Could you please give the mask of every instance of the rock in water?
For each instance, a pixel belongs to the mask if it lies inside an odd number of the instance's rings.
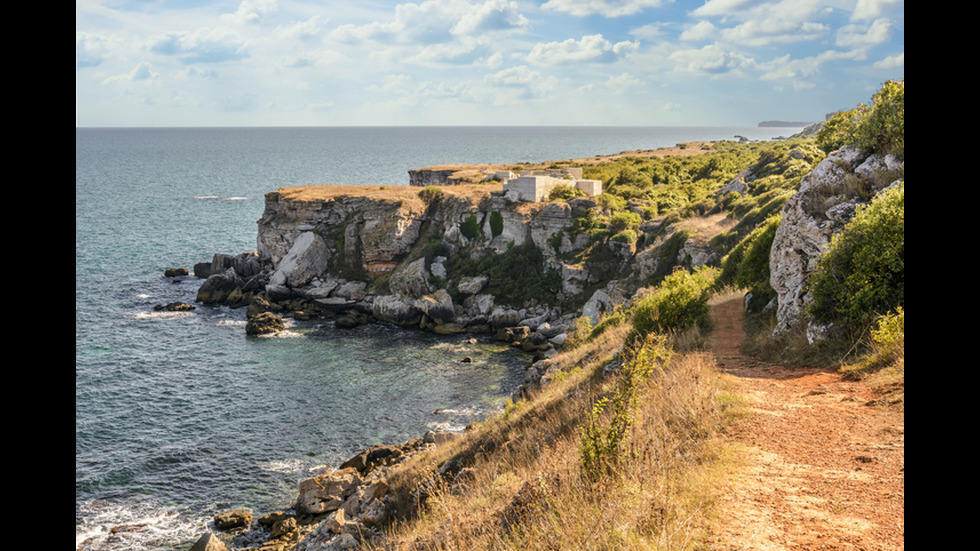
[[[220,513],[214,517],[214,523],[216,528],[224,530],[239,528],[246,528],[251,525],[252,515],[249,511],[241,509],[236,509]]]
[[[226,545],[212,533],[209,532],[203,535],[190,549],[190,551],[227,551]]]
[[[274,333],[285,329],[285,323],[281,317],[271,312],[262,312],[249,319],[246,325],[246,334],[251,335],[257,335]]]

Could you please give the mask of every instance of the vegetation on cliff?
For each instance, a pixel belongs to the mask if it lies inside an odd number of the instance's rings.
[[[629,211],[649,220],[657,214],[675,221],[697,214],[728,212],[736,221],[710,241],[725,251],[724,261],[714,268],[676,267],[594,326],[584,321],[563,351],[550,361],[565,366],[551,384],[476,428],[459,442],[413,459],[392,481],[393,493],[416,497],[402,502],[399,517],[388,526],[385,546],[409,545],[416,549],[550,549],[555,547],[606,549],[695,549],[702,545],[711,525],[712,503],[727,459],[715,436],[737,408],[718,380],[712,358],[700,351],[708,321],[707,302],[714,291],[735,286],[770,300],[768,252],[780,220],[779,209],[810,167],[824,157],[815,139],[745,146],[720,145],[714,157],[660,162],[625,159],[593,169],[606,175],[609,197],[599,205],[631,200],[632,208],[590,212],[595,242],[610,241],[614,219]],[[866,355],[847,369],[856,376],[888,370],[889,377],[881,387],[904,388],[904,186],[897,186],[861,210],[832,245],[812,284],[817,297],[813,313],[827,320],[872,327]],[[716,192],[742,172],[753,175],[737,195]],[[653,174],[669,173],[676,182],[653,183]]]
[[[738,414],[737,399],[726,392],[713,357],[704,351],[712,294],[733,289],[748,293],[747,307],[769,343],[776,294],[770,284],[773,238],[785,220],[782,209],[833,147],[851,146],[904,156],[904,83],[886,83],[872,106],[832,120],[815,136],[765,143],[719,142],[697,156],[658,157],[625,155],[583,166],[586,177],[603,180],[604,195],[587,199],[562,191],[551,200],[574,202],[572,226],[552,235],[551,248],[566,265],[593,266],[594,290],[623,278],[630,296],[595,320],[582,316],[560,352],[529,367],[546,382],[508,403],[502,414],[473,425],[462,437],[410,457],[393,468],[384,483],[386,514],[359,537],[364,546],[388,549],[702,549],[712,528],[715,501],[728,460],[718,432]],[[868,201],[832,241],[809,284],[814,300],[809,312],[818,321],[846,327],[844,348],[862,353],[847,358],[849,375],[872,378],[893,402],[902,402],[904,384],[904,184],[896,185]],[[445,257],[446,278],[487,276],[487,291],[502,302],[523,306],[555,298],[564,282],[533,239],[489,253],[472,244],[486,238],[473,208],[451,218],[470,246],[449,246],[433,234],[415,243],[411,259]],[[421,204],[435,205],[453,193],[432,186],[415,193]],[[485,216],[493,240],[506,233],[499,210]],[[840,184],[860,193],[881,188],[846,179]],[[588,241],[584,246],[563,249],[567,232]],[[813,358],[813,346],[803,342],[796,349]]]

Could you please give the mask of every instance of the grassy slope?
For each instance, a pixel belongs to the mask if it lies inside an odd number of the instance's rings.
[[[603,377],[602,372],[622,345],[631,324],[624,322],[608,328],[593,339],[554,358],[571,369],[536,396],[471,430],[462,441],[413,459],[391,482],[393,495],[412,495],[421,482],[429,495],[420,509],[411,499],[403,503],[404,520],[392,526],[387,535],[391,549],[410,544],[416,549],[658,549],[683,549],[699,541],[715,470],[719,467],[713,435],[723,416],[712,358],[700,353],[681,354],[640,386],[640,398],[623,461],[614,473],[594,480],[581,476],[581,429],[588,422],[595,400],[612,393],[617,377]],[[459,472],[434,481],[426,475],[458,460]]]

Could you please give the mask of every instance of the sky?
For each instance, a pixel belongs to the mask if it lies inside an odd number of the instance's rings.
[[[76,0],[76,126],[359,126],[396,125],[552,125],[753,126],[764,120],[819,121],[829,113],[868,102],[885,81],[904,79],[904,0],[267,0]]]

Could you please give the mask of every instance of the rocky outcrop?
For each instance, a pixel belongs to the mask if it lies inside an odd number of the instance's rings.
[[[857,206],[869,203],[875,195],[887,187],[903,180],[904,164],[893,157],[869,156],[851,148],[845,148],[832,153],[802,180],[800,190],[789,199],[782,209],[782,219],[773,241],[770,254],[770,283],[778,296],[776,336],[804,323],[808,323],[808,335],[811,341],[818,339],[825,328],[814,326],[806,320],[805,308],[813,301],[806,288],[807,279],[815,270],[820,256],[827,251],[832,237],[843,230],[845,224],[853,218]]]
[[[590,260],[575,259],[575,254],[591,246],[590,236],[578,230],[580,221],[599,207],[595,198],[579,197],[563,202],[524,203],[486,186],[456,186],[440,188],[438,193],[402,185],[396,189],[324,189],[286,188],[267,194],[264,213],[258,221],[257,252],[238,255],[216,255],[211,263],[196,264],[194,274],[206,278],[198,293],[198,302],[248,308],[250,334],[279,330],[274,316],[302,319],[321,317],[334,320],[337,328],[378,321],[445,334],[468,332],[499,333],[500,328],[525,327],[549,326],[554,332],[543,339],[536,335],[524,347],[540,355],[563,341],[563,335],[591,298],[588,315],[597,318],[631,297],[637,287],[647,282],[663,256],[646,250],[637,254],[634,244],[609,241],[608,250]],[[497,258],[513,267],[513,272],[540,274],[510,278],[510,273],[491,277],[491,270],[474,274],[473,265],[494,266]],[[639,228],[665,236],[671,232],[655,224]],[[525,292],[546,281],[545,291]],[[528,263],[542,264],[527,273]]]

